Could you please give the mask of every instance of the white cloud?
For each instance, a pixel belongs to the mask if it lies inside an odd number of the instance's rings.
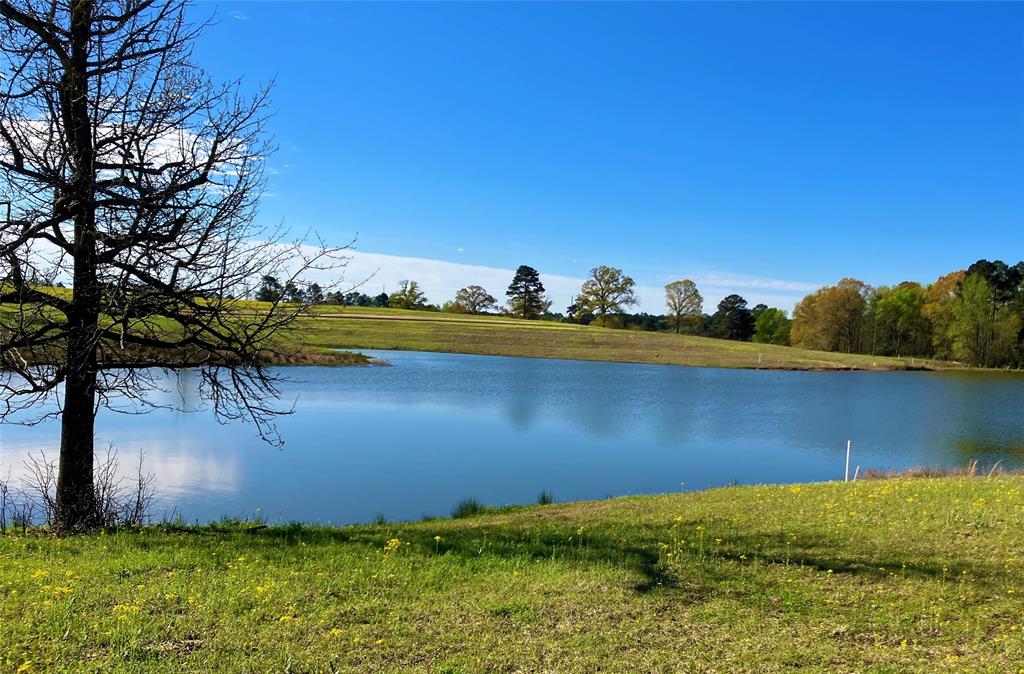
[[[146,138],[144,143],[134,143],[139,133],[129,120],[118,123],[100,123],[94,130],[96,144],[104,149],[98,153],[97,160],[113,165],[143,165],[155,170],[181,163],[192,166],[204,166],[214,149],[213,140],[182,127],[169,128]],[[25,156],[25,163],[37,169],[39,164],[52,165],[58,164],[63,145],[56,139],[60,127],[41,117],[37,118],[17,118],[6,121],[19,149]],[[247,150],[241,139],[233,139],[235,144],[229,146],[221,145],[216,156],[221,160],[212,167],[211,174],[219,176],[236,176]],[[5,142],[0,148],[0,160],[11,161],[12,151]],[[99,176],[117,176],[117,168],[98,172]],[[168,180],[177,172],[168,172],[159,179]],[[274,169],[270,168],[269,172],[274,175]]]
[[[504,293],[514,274],[513,269],[358,251],[349,251],[350,259],[344,274],[346,287],[365,281],[359,290],[371,295],[395,290],[400,280],[411,279],[418,282],[431,302],[439,303],[452,298],[457,290],[471,284],[481,285],[500,300],[504,300]],[[751,306],[761,302],[790,311],[803,295],[820,286],[808,283],[725,274],[690,274],[704,297],[704,310],[710,314],[724,296],[733,293],[741,294]],[[556,311],[563,311],[580,288],[583,278],[544,273],[540,268],[541,278]],[[664,291],[661,285],[644,283],[640,278],[636,291],[641,303],[634,310],[656,313],[664,312]],[[332,274],[326,274],[322,280],[330,281]],[[672,278],[686,278],[687,274],[680,274]]]
[[[724,288],[785,291],[807,293],[819,288],[820,284],[735,276],[703,275],[694,276],[694,281],[711,287]]]
[[[354,288],[369,295],[396,291],[400,281],[408,279],[417,281],[430,302],[438,304],[453,298],[457,290],[472,284],[481,285],[501,302],[505,300],[505,291],[514,276],[513,269],[431,259],[349,250],[343,253],[349,258],[344,269],[312,271],[303,275],[304,280],[318,282],[326,286],[334,285],[343,277],[338,289],[344,291]],[[652,278],[639,278],[635,290],[640,302],[633,310],[657,314],[665,312],[663,284],[670,279],[690,278],[696,283],[704,299],[704,311],[711,314],[724,296],[735,293],[743,296],[751,307],[759,303],[783,309],[791,313],[794,306],[803,296],[822,286],[818,284],[726,274],[690,274],[680,272],[672,275],[658,275]],[[578,292],[584,279],[580,277],[550,274],[538,269],[554,311],[563,312]],[[48,242],[38,241],[27,253],[41,269],[61,267],[66,270],[67,260],[61,266],[59,251]],[[312,256],[317,252],[313,246],[304,245],[304,253]],[[294,267],[291,263],[285,263],[284,271]]]

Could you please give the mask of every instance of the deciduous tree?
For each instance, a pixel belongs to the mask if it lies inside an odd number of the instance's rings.
[[[701,319],[703,308],[703,299],[697,288],[696,284],[689,278],[669,283],[665,287],[666,304],[669,312],[669,317],[672,322],[673,330],[677,333],[682,332],[685,326],[692,332],[697,332],[698,323]]]
[[[782,345],[789,345],[791,322],[784,310],[766,307],[759,312],[755,320],[753,342]]]
[[[925,289],[925,302],[922,308],[922,312],[929,321],[931,328],[932,351],[934,356],[941,359],[953,359],[953,343],[950,329],[954,319],[953,310],[960,297],[961,289],[966,273],[962,269],[942,276]]]
[[[458,308],[459,312],[469,314],[478,314],[485,313],[497,307],[497,300],[479,285],[471,285],[457,291],[454,300],[453,305]]]
[[[855,279],[845,278],[834,286],[826,286],[806,296],[799,302],[794,310],[791,338],[793,345],[813,349],[834,351],[857,352],[861,350],[868,296],[871,290],[869,286]]]
[[[925,290],[916,282],[905,282],[896,286],[879,288],[873,302],[873,330],[878,334],[872,338],[879,338],[871,352],[895,355],[925,355],[930,347],[930,326],[923,312],[925,301]]]
[[[94,425],[96,409],[113,403],[144,406],[161,370],[198,367],[202,391],[222,418],[251,420],[265,437],[272,435],[274,380],[264,367],[262,353],[305,310],[304,304],[285,306],[275,296],[270,307],[256,311],[236,298],[251,297],[265,276],[299,284],[303,271],[334,264],[333,251],[284,244],[279,233],[254,226],[254,213],[262,190],[264,158],[269,149],[264,131],[267,90],[247,98],[237,84],[215,85],[192,60],[191,42],[203,30],[186,19],[184,0],[0,0],[0,200],[11,201],[13,219],[0,223],[0,301],[14,309],[0,313],[0,419],[9,422],[41,409],[60,417],[61,435],[56,500],[57,526],[64,531],[87,527],[98,521],[94,477]],[[59,281],[69,284],[71,291],[51,290]],[[60,409],[43,403],[59,395]]]
[[[624,308],[639,303],[634,292],[635,282],[631,277],[627,276],[619,269],[601,265],[590,270],[590,277],[582,283],[580,294],[576,297],[578,304],[585,310],[595,315],[597,322],[604,324],[609,315],[622,313]]]
[[[976,366],[997,366],[1009,363],[1015,356],[1014,349],[1024,321],[1008,304],[999,305],[994,292],[981,272],[969,272],[965,278],[960,298],[953,310],[954,319],[950,327],[954,354],[957,359]]]
[[[388,306],[396,308],[407,309],[417,309],[425,306],[425,295],[420,288],[417,282],[412,280],[403,280],[399,282],[399,289],[395,292],[389,295],[387,299]]]

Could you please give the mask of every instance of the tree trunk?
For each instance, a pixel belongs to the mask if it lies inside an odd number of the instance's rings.
[[[92,124],[89,113],[87,70],[93,0],[78,0],[72,5],[70,36],[70,62],[66,64],[61,83],[61,113],[70,150],[71,178],[68,196],[74,210],[74,267],[73,296],[68,314],[69,334],[65,359],[66,373],[61,432],[61,442],[56,500],[56,525],[60,531],[72,531],[95,526],[99,522],[95,499],[93,462],[98,329],[100,290],[97,279],[96,231],[94,192],[95,170]]]
[[[56,525],[59,531],[74,531],[93,527],[98,524],[98,514],[95,501],[94,476],[94,403],[96,375],[95,368],[79,367],[66,380],[64,405],[61,429],[61,440],[56,500]]]

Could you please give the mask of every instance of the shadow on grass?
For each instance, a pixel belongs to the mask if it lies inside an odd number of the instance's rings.
[[[626,568],[640,577],[632,588],[643,595],[659,589],[684,590],[690,600],[699,601],[713,592],[719,583],[736,577],[738,566],[759,563],[768,567],[789,566],[883,582],[892,577],[955,582],[965,570],[972,586],[997,585],[1003,571],[996,565],[964,560],[945,562],[915,554],[912,549],[872,555],[837,543],[833,538],[801,534],[800,544],[787,546],[784,536],[718,534],[722,543],[696,549],[685,547],[675,550],[674,564],[666,564],[658,542],[669,538],[670,529],[645,526],[584,529],[555,523],[519,525],[476,523],[470,518],[461,521],[468,525],[453,531],[448,520],[443,520],[443,539],[435,541],[435,531],[427,523],[340,527],[310,527],[297,524],[280,526],[247,526],[238,523],[165,529],[169,532],[209,539],[228,536],[269,549],[298,545],[353,545],[369,551],[381,551],[388,540],[396,537],[425,555],[452,556],[464,561],[484,558],[562,561],[575,564],[593,564]],[[682,583],[680,574],[686,574],[686,584]]]
[[[834,540],[823,536],[817,537],[802,533],[799,545],[792,545],[787,549],[784,536],[774,540],[771,551],[765,552],[766,536],[733,536],[723,541],[724,545],[717,555],[721,559],[739,563],[755,561],[774,566],[791,566],[813,570],[818,572],[866,578],[878,581],[894,577],[911,578],[919,580],[935,580],[956,581],[965,571],[972,585],[985,587],[1000,586],[1006,574],[999,565],[963,560],[959,563],[951,560],[941,561],[907,551],[904,556],[894,552],[885,558],[873,557],[836,544]]]
[[[381,551],[388,540],[394,537],[415,547],[419,553],[440,556],[447,555],[466,560],[490,557],[502,559],[551,560],[622,567],[634,571],[641,579],[633,588],[641,594],[660,588],[677,587],[676,579],[661,562],[656,544],[626,544],[624,538],[598,533],[580,532],[574,527],[556,527],[523,529],[489,524],[454,532],[447,530],[441,541],[436,541],[434,532],[427,530],[421,525],[395,523],[377,526],[327,527],[310,527],[297,524],[277,526],[232,522],[193,527],[166,526],[161,529],[170,534],[193,537],[210,542],[231,536],[237,540],[274,546],[353,545],[369,550]],[[447,524],[451,520],[436,520]]]

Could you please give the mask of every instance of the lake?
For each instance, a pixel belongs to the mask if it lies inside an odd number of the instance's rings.
[[[262,443],[250,425],[220,425],[208,411],[188,413],[159,410],[139,417],[102,412],[97,423],[98,447],[113,441],[127,465],[144,449],[147,469],[156,474],[162,514],[173,508],[189,521],[258,514],[270,521],[366,522],[380,515],[396,520],[448,514],[460,499],[470,496],[490,505],[533,503],[543,489],[559,500],[591,499],[619,495],[701,489],[720,485],[843,479],[846,439],[854,441],[851,467],[904,468],[920,465],[963,466],[973,459],[1012,467],[1024,465],[1024,376],[1000,373],[848,372],[835,373],[735,370],[407,352],[365,352],[393,363],[390,367],[285,367],[284,399],[295,402],[295,413],[278,421],[286,444],[280,450]],[[0,475],[19,471],[27,452],[42,450],[56,458],[59,432],[56,422],[32,427],[0,426]]]

